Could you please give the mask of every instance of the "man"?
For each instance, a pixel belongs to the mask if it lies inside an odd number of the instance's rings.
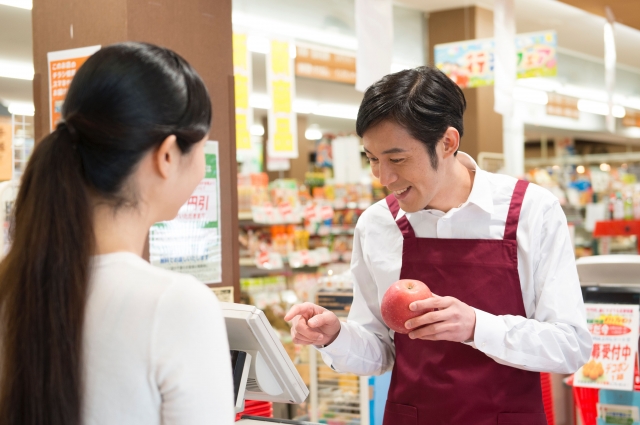
[[[388,75],[367,89],[355,124],[374,174],[393,194],[365,210],[356,227],[351,267],[354,284],[354,299],[347,323],[341,323],[332,312],[310,303],[294,306],[284,319],[293,320],[292,333],[295,343],[316,345],[326,363],[337,371],[376,376],[394,367],[385,413],[384,425],[433,424],[509,424],[546,425],[538,372],[572,373],[588,360],[592,346],[565,216],[556,198],[546,189],[506,176],[481,171],[471,157],[458,151],[463,130],[464,95],[458,86],[436,68],[423,67]],[[422,280],[433,292],[435,297],[412,303],[412,310],[437,309],[407,322],[408,335],[394,334],[382,321],[379,304],[387,288],[400,278]]]

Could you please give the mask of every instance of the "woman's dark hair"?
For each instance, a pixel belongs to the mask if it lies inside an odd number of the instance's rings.
[[[37,145],[23,176],[14,211],[11,249],[0,265],[1,362],[0,389],[0,422],[4,425],[79,425],[82,421],[82,335],[91,257],[94,253],[93,202],[107,202],[115,208],[135,205],[136,197],[127,181],[144,154],[159,146],[169,135],[175,135],[180,149],[185,154],[208,133],[212,117],[211,103],[203,81],[185,60],[170,50],[149,44],[123,43],[103,48],[88,59],[78,71],[71,84],[62,111],[63,122]]]
[[[432,167],[437,170],[438,162],[436,151],[436,146],[449,126],[456,128],[462,138],[463,132],[463,114],[466,108],[466,101],[462,90],[448,77],[438,69],[426,66],[405,70],[385,76],[367,89],[359,109],[356,125],[356,132],[361,138],[368,129],[385,120],[392,120],[407,130],[410,135],[424,144],[430,157]]]

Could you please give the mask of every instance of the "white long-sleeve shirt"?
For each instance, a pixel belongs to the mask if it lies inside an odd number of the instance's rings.
[[[211,424],[230,425],[234,423],[233,389],[229,349],[224,320],[216,296],[194,277],[156,268],[132,253],[120,252],[94,257],[85,316],[83,348],[84,364],[83,423],[87,425],[144,425]]]
[[[562,373],[572,373],[587,361],[591,352],[592,340],[587,328],[586,315],[566,219],[558,200],[549,191],[531,183],[527,189],[521,210],[517,234],[518,271],[527,318],[513,315],[498,316],[476,309],[475,334],[471,345],[499,363],[526,370]],[[377,375],[391,369],[395,358],[394,333],[381,320],[380,303],[385,292],[399,278],[402,261],[403,239],[386,203],[384,199],[368,208],[361,216],[355,230],[351,268],[354,285],[354,298],[347,322],[342,323],[340,333],[334,342],[324,348],[318,348],[326,364],[338,371],[366,375]],[[502,239],[512,194],[517,180],[508,176],[489,173],[480,169],[470,156],[461,152],[456,156],[469,169],[476,173],[469,199],[460,206],[447,212],[427,209],[412,213],[399,212],[397,219],[406,215],[418,238],[489,239]]]

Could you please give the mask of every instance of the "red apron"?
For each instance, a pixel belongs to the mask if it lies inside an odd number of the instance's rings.
[[[547,425],[542,399],[540,374],[499,364],[480,351],[462,343],[446,341],[411,340],[408,336],[395,333],[396,357],[384,417],[383,425]],[[518,315],[526,317],[518,272],[516,232],[522,203],[528,182],[517,181],[508,212],[503,240],[417,238],[406,216],[396,220],[404,238],[400,278],[422,280],[437,295],[454,297],[473,307],[495,315]],[[399,210],[397,200],[391,195],[386,199],[395,220]]]

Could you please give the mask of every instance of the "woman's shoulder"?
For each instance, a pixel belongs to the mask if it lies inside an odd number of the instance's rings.
[[[179,299],[189,298],[194,299],[204,298],[208,300],[215,299],[213,292],[204,284],[191,275],[176,272],[152,265],[133,253],[120,252],[94,257],[93,280],[95,286],[107,286],[112,289],[122,287],[129,296],[141,295],[147,297],[160,299],[165,297],[167,292],[179,294]]]

